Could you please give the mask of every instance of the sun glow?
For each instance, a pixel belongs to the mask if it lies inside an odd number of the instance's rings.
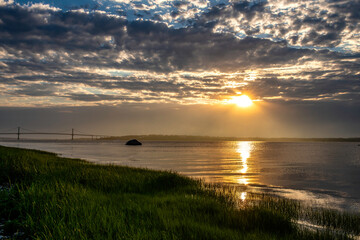
[[[236,96],[232,97],[232,99],[228,102],[233,103],[239,106],[240,107],[247,108],[245,107],[250,107],[253,103],[251,99],[246,95],[242,95],[240,96]]]

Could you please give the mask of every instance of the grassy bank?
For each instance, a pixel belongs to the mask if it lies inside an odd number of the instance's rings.
[[[3,228],[4,234],[16,239],[24,239],[28,237],[36,239],[341,239],[347,239],[346,233],[336,234],[330,231],[308,231],[293,223],[294,217],[300,218],[304,215],[335,229],[341,228],[347,232],[359,232],[359,215],[346,215],[336,212],[304,209],[296,202],[264,195],[249,195],[249,199],[245,201],[238,200],[236,191],[230,189],[207,186],[198,181],[172,173],[117,166],[100,166],[83,161],[58,157],[54,154],[39,151],[0,147],[0,184],[7,187],[0,188],[0,214],[4,224]]]

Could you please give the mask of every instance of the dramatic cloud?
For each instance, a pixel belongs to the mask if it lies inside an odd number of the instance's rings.
[[[75,100],[90,102],[115,101],[175,101],[180,98],[189,98],[189,103],[196,99],[218,99],[246,90],[260,100],[266,97],[280,96],[284,99],[314,99],[355,100],[358,93],[358,54],[333,51],[291,47],[284,36],[289,29],[281,30],[275,23],[271,28],[284,33],[283,40],[277,41],[252,36],[261,33],[250,24],[254,22],[264,28],[266,24],[261,24],[261,18],[268,13],[270,19],[279,22],[283,17],[275,17],[273,7],[269,2],[244,2],[215,6],[197,17],[187,27],[173,28],[161,22],[138,20],[130,21],[122,17],[96,11],[61,11],[57,8],[41,4],[24,5],[6,4],[0,8],[1,21],[0,32],[1,77],[4,88],[3,94],[19,98],[29,96],[54,96]],[[355,21],[351,22],[358,15],[347,12],[346,3],[336,5],[327,3],[326,10],[322,11],[323,18],[316,17],[314,11],[307,10],[302,16],[297,13],[288,26],[300,32],[303,27],[312,30],[301,37],[292,37],[288,42],[300,41],[305,44],[334,46],[341,42],[341,32],[347,29],[356,30]],[[241,38],[227,32],[237,24],[242,24],[247,21],[249,27],[244,33],[249,36]],[[257,72],[257,78],[246,82],[244,72],[249,69]],[[189,2],[176,2],[172,5],[178,9],[185,9]],[[344,12],[329,15],[325,12],[335,8]],[[214,31],[222,24],[227,25],[227,31]],[[216,72],[215,76],[205,76],[199,72]],[[292,65],[302,70],[287,71]],[[84,91],[84,88],[93,88],[94,91]],[[228,85],[226,79],[236,83]],[[327,34],[320,34],[322,28]],[[131,96],[135,91],[137,97]],[[120,71],[128,71],[125,75]]]

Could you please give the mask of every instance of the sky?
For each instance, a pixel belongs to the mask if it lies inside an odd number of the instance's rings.
[[[57,131],[74,128],[83,132],[110,135],[145,134],[168,134],[249,137],[360,137],[360,0],[315,0],[307,1],[285,0],[251,1],[214,0],[176,1],[150,0],[137,1],[125,0],[58,0],[46,1],[0,0],[0,132],[19,126],[42,131]],[[253,101],[253,106],[242,108],[231,102],[234,96],[248,95]]]

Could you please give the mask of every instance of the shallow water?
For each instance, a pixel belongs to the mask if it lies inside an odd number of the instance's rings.
[[[355,211],[360,211],[360,148],[359,143],[333,142],[201,142],[183,142],[145,141],[142,146],[126,146],[123,141],[1,141],[0,145],[37,149],[58,153],[65,157],[81,158],[100,164],[115,164],[164,170],[172,170],[191,177],[201,178],[208,182],[228,184],[237,186],[244,191],[243,197],[246,197],[246,191],[270,192],[285,197],[306,201],[319,206]]]

